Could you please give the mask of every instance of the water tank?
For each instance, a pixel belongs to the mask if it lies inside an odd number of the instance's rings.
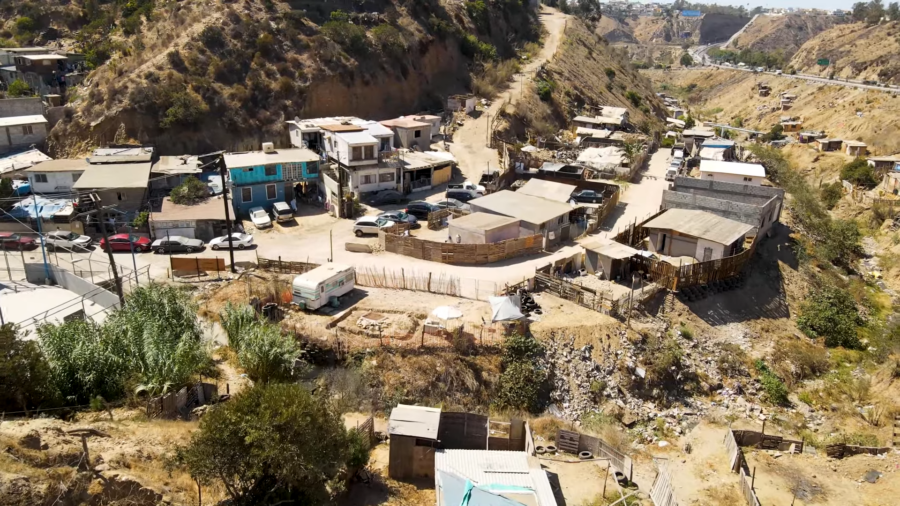
[[[262,149],[264,153],[274,153],[275,151],[274,144],[271,142],[264,142],[266,143],[262,143]]]

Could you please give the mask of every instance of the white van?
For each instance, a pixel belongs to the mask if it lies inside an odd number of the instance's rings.
[[[355,279],[355,268],[348,266],[331,263],[327,263],[304,274],[295,277],[292,283],[293,302],[303,308],[313,310],[317,309],[328,304],[332,298],[344,295],[353,290]]]

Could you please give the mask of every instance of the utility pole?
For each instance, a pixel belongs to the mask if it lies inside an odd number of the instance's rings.
[[[101,227],[101,231],[106,248],[109,261],[111,265],[116,289],[120,303],[120,309],[124,308],[125,304],[121,280],[118,273],[113,254],[106,227],[105,218],[107,207],[101,207],[98,211],[98,217]]]
[[[48,265],[47,255],[45,245],[45,238],[43,233],[40,215],[40,211],[36,197],[36,193],[32,192],[35,214],[38,230],[37,229],[39,235],[46,279],[50,280],[50,271]],[[23,270],[25,269],[24,260],[24,253],[23,256]]]
[[[225,217],[228,241],[230,260],[230,269],[232,273],[236,273],[234,254],[232,231],[232,222],[230,217],[229,202],[229,191],[227,183],[226,185],[227,175],[227,168],[224,161],[224,156],[220,154],[218,161],[219,172],[222,179],[223,197],[225,213]]]

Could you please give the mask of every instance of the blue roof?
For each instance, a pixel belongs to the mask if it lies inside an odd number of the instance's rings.
[[[680,13],[682,17],[698,17],[702,16],[702,15],[701,11],[695,10],[684,10]]]

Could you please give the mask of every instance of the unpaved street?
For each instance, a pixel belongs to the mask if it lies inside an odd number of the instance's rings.
[[[521,95],[524,85],[531,81],[534,73],[538,68],[552,58],[561,42],[566,23],[567,16],[552,8],[542,6],[540,14],[541,21],[547,32],[542,49],[535,58],[523,67],[521,72],[515,76],[508,89],[495,98],[486,111],[479,109],[474,116],[467,119],[462,127],[453,134],[453,141],[448,149],[457,159],[460,170],[467,179],[477,182],[484,171],[490,168],[499,168],[499,160],[497,151],[487,146],[488,140],[488,126],[506,103],[514,104]]]
[[[664,178],[669,162],[672,158],[669,149],[661,148],[656,153],[652,154],[646,171],[642,172],[635,178],[635,182],[627,185],[620,200],[619,206],[606,221],[602,230],[597,236],[610,238],[627,225],[636,221],[640,221],[659,210],[662,194],[669,184]]]

